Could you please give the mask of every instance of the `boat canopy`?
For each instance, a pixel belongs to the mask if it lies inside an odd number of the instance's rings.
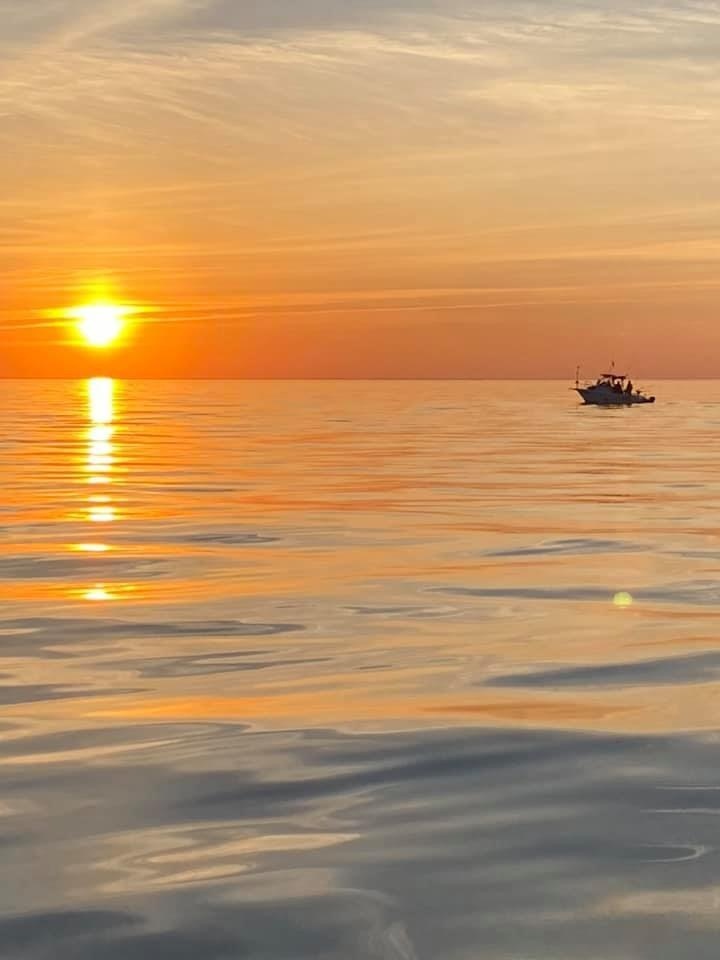
[[[602,379],[605,379],[621,381],[627,379],[627,375],[620,375],[612,373],[602,373]]]

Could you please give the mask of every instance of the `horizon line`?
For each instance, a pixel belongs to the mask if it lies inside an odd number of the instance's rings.
[[[572,386],[575,382],[575,377],[541,376],[511,377],[463,377],[441,376],[411,377],[347,377],[335,376],[277,377],[245,376],[190,376],[134,375],[126,376],[98,373],[93,374],[56,376],[16,376],[0,375],[0,381],[5,382],[64,381],[102,379],[156,381],[161,382],[186,381],[209,382],[412,382],[557,382],[568,383]],[[634,378],[641,380],[657,380],[663,382],[709,382],[720,381],[720,373],[716,376],[702,376],[668,377],[648,375]]]

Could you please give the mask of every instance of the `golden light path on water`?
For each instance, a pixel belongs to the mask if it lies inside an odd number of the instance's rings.
[[[87,429],[87,458],[86,467],[88,485],[109,490],[113,482],[114,450],[115,382],[110,378],[94,378],[87,381],[87,404],[89,425]],[[115,522],[118,515],[110,492],[88,494],[87,520],[94,524],[109,524]],[[85,591],[84,596],[87,601],[105,601],[114,599],[113,593],[103,584],[98,583]],[[91,540],[74,546],[79,552],[98,554],[109,552],[111,548],[107,543]]]

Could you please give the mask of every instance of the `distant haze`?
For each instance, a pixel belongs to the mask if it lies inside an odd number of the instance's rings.
[[[720,175],[720,4],[695,1],[628,4],[619,0],[264,0],[255,4],[238,0],[0,0],[1,121],[0,273],[2,288],[0,375],[65,375],[317,377],[572,377],[577,363],[593,374],[613,359],[637,377],[720,377]],[[101,357],[68,342],[68,334],[44,311],[73,304],[98,280],[110,286],[117,300],[145,305],[124,346]]]

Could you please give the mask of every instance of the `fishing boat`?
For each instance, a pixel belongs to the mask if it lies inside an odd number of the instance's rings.
[[[646,395],[640,390],[636,390],[627,375],[617,374],[613,371],[602,375],[594,382],[581,383],[578,369],[574,388],[581,397],[586,405],[615,406],[622,406],[655,403],[655,397]]]

